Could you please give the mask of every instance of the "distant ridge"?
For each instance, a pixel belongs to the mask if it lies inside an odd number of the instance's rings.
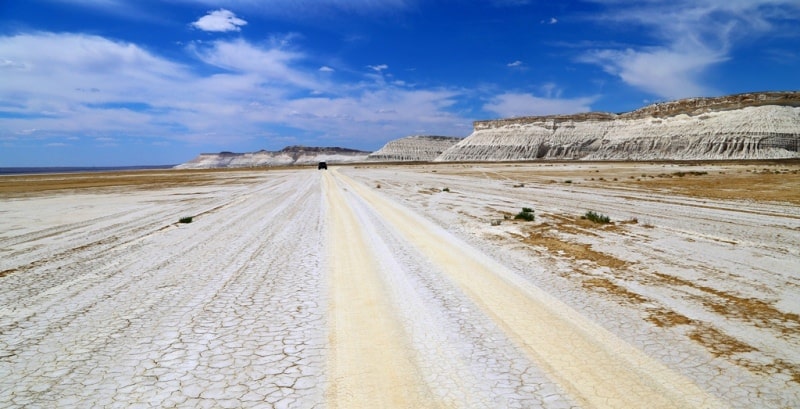
[[[278,151],[271,151],[261,150],[256,152],[242,153],[237,153],[225,151],[218,153],[203,153],[188,162],[175,166],[176,169],[234,168],[297,165],[315,164],[322,161],[333,163],[348,163],[365,161],[370,152],[338,147],[322,147],[288,146]]]
[[[500,161],[554,159],[613,160],[653,160],[764,159],[797,158],[800,138],[800,92],[796,91],[750,93],[710,98],[692,98],[654,104],[626,113],[617,114],[596,112],[567,115],[536,116],[482,121],[475,121],[473,133],[441,154],[435,161]]]

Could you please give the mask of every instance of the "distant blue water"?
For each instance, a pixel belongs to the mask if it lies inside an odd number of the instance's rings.
[[[0,167],[0,175],[25,174],[63,173],[103,172],[110,171],[140,170],[157,169],[169,169],[176,165],[158,165],[156,166],[133,166],[111,167]]]

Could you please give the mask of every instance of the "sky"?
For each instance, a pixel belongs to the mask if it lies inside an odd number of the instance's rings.
[[[461,0],[0,0],[0,167],[43,166],[123,166],[179,164],[205,152],[277,150],[290,145],[343,147],[374,152],[390,140],[412,135],[469,136],[474,120],[596,111],[625,112],[659,101],[750,92],[800,90],[800,0]]]

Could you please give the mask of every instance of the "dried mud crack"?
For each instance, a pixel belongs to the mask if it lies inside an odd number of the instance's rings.
[[[683,166],[663,164],[438,165],[333,167],[327,171],[304,169],[170,172],[30,177],[0,183],[0,407],[250,407],[337,408],[410,407],[486,408],[795,407],[800,401],[799,299],[800,221],[796,164],[736,164]],[[775,189],[759,185],[743,201],[712,190],[729,174],[749,183],[765,176]],[[610,215],[612,223],[600,226],[579,218],[589,209]],[[505,220],[525,206],[535,209],[536,220],[528,222]],[[175,223],[184,216],[194,216],[192,224]]]

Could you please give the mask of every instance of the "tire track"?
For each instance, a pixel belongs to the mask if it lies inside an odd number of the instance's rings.
[[[608,408],[637,407],[668,408],[701,407],[725,407],[721,402],[686,379],[645,355],[503,267],[463,244],[454,237],[440,229],[431,227],[421,219],[342,175],[335,175],[366,201],[434,263],[467,294],[543,369],[579,402],[588,407]]]
[[[329,279],[330,303],[329,364],[329,385],[326,393],[328,404],[331,408],[433,407],[440,406],[432,400],[414,363],[414,358],[404,331],[393,308],[387,301],[389,297],[385,285],[377,271],[378,267],[368,251],[369,247],[357,220],[330,172],[323,175],[323,187],[328,208],[330,254]]]

